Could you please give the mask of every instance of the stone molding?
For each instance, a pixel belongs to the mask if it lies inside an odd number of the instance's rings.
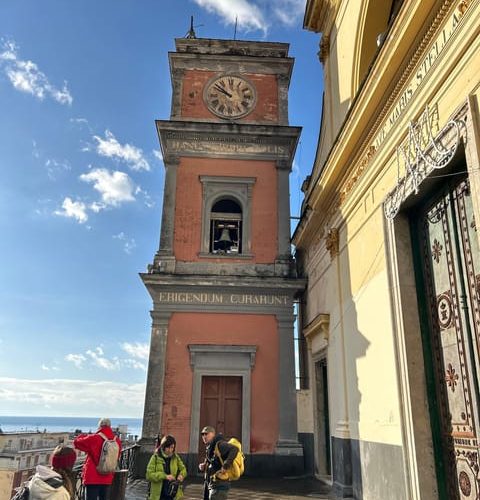
[[[176,53],[187,53],[215,55],[225,55],[230,58],[236,55],[252,57],[270,57],[278,59],[282,59],[288,57],[289,44],[282,42],[265,42],[242,40],[227,40],[200,38],[193,39],[181,38],[175,38]]]
[[[241,439],[245,453],[250,453],[251,407],[251,372],[254,367],[257,347],[253,345],[233,346],[229,345],[207,344],[200,345],[191,343],[188,347],[190,354],[190,362],[193,373],[192,398],[190,425],[190,436],[189,453],[198,453],[199,435],[202,377],[209,376],[242,376],[242,434]]]
[[[230,353],[234,353],[238,355],[248,355],[250,359],[250,367],[253,369],[255,365],[257,347],[249,345],[224,345],[202,344],[190,344],[188,347],[190,354],[190,363],[193,369],[197,364],[198,356],[207,353],[215,354],[216,353],[223,354]]]
[[[330,314],[320,314],[317,315],[315,319],[305,326],[303,330],[303,334],[310,346],[313,338],[318,335],[328,344],[329,338],[330,318]]]
[[[330,39],[329,35],[322,35],[322,37],[319,43],[319,47],[318,56],[320,62],[324,65],[329,55],[330,49]]]
[[[291,168],[301,130],[300,127],[257,125],[234,123],[189,122],[185,121],[157,120],[156,125],[163,153],[166,157],[173,156],[185,156],[257,160],[286,161]]]
[[[238,255],[230,255],[225,257],[232,258],[251,258],[251,234],[252,194],[253,186],[257,178],[248,177],[207,176],[203,175],[199,177],[203,188],[202,199],[202,216],[201,239],[201,246],[200,255],[219,257],[209,252],[210,247],[211,227],[211,216],[212,208],[216,201],[224,197],[229,197],[234,199],[240,204],[242,211],[242,234],[241,238],[242,248],[242,253]]]
[[[320,32],[324,34],[330,34],[334,22],[341,2],[341,0],[308,0],[306,6],[303,27],[309,31]]]
[[[364,175],[372,163],[371,159],[379,151],[372,142],[379,132],[386,118],[392,111],[403,91],[405,86],[413,76],[417,65],[421,59],[425,55],[430,43],[439,34],[444,21],[456,10],[459,14],[461,23],[463,17],[468,14],[469,2],[457,4],[454,0],[444,0],[433,19],[415,48],[413,54],[398,77],[392,91],[388,95],[386,102],[379,103],[378,112],[374,121],[368,128],[368,133],[358,148],[357,160],[353,162],[341,189],[342,195],[333,194],[328,201],[330,217],[347,199],[352,192],[354,184]],[[320,193],[318,180],[328,168],[327,164],[336,161],[331,159],[338,153],[338,149],[347,141],[343,138],[352,130],[348,125],[349,120],[352,121],[356,115],[356,109],[364,104],[366,92],[372,93],[372,85],[376,84],[380,77],[373,73],[378,70],[377,65],[384,60],[379,56],[375,62],[369,78],[357,98],[355,103],[343,128],[339,133],[328,155],[327,163],[322,166],[320,172],[311,184],[312,188],[306,197],[306,202],[316,206],[319,197],[327,195],[325,185]],[[294,241],[298,241],[308,225],[300,221],[294,235]],[[388,44],[384,44],[380,56],[388,50]],[[318,3],[327,3],[320,0],[312,0],[311,4]]]
[[[344,202],[352,188],[359,178],[367,168],[371,159],[377,151],[375,145],[370,144],[387,116],[388,116],[400,95],[401,95],[405,85],[413,74],[416,67],[422,56],[426,53],[426,49],[439,31],[442,24],[450,12],[456,0],[445,0],[424,35],[397,82],[393,90],[379,112],[375,121],[364,141],[360,149],[365,151],[360,163],[354,171],[350,175],[344,185],[340,199],[340,205]],[[456,7],[462,17],[469,6],[462,7],[463,1]]]
[[[338,255],[339,251],[339,233],[338,228],[332,228],[328,230],[325,240],[325,245],[330,254],[331,259],[334,259]]]

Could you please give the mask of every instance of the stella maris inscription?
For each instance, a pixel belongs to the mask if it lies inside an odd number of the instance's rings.
[[[192,305],[199,304],[222,305],[240,305],[263,306],[288,306],[291,298],[287,295],[267,294],[248,294],[226,293],[204,292],[160,292],[158,296],[158,302],[165,304],[187,304]]]
[[[373,141],[376,151],[387,137],[406,108],[426,78],[430,73],[436,61],[444,50],[448,43],[456,32],[458,28],[462,14],[454,10],[447,20],[427,51],[416,66],[415,70],[407,83],[405,88],[395,104],[392,110],[387,116],[379,132]]]

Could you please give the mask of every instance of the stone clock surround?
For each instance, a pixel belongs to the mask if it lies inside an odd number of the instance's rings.
[[[238,74],[240,66],[244,74],[269,75],[275,75],[277,79],[278,95],[278,125],[288,125],[288,90],[293,67],[294,59],[287,56],[289,45],[284,43],[229,41],[235,48],[229,47],[227,51],[221,41],[206,39],[196,39],[193,44],[185,39],[175,39],[177,52],[170,52],[169,56],[172,87],[172,97],[171,120],[183,120],[181,115],[182,103],[182,84],[185,71],[192,70],[209,71],[220,74],[225,73]],[[192,52],[202,56],[197,58],[192,58]]]
[[[227,73],[223,74],[217,74],[211,78],[204,86],[203,99],[206,105],[211,112],[220,117],[233,120],[241,118],[249,114],[255,107],[257,103],[257,98],[255,86],[248,79],[241,75],[233,73]],[[241,82],[247,88],[251,95],[249,105],[249,107],[244,111],[231,116],[221,113],[212,105],[210,94],[213,86],[214,88],[217,84],[217,89],[221,88],[223,87],[218,87],[220,80],[231,78]],[[224,89],[228,92],[231,90]]]

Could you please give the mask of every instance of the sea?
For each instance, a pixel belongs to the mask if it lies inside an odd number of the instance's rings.
[[[34,416],[0,416],[0,429],[4,432],[32,431],[47,432],[73,432],[76,430],[80,430],[85,433],[96,431],[99,417],[68,417]],[[116,427],[120,425],[128,425],[128,434],[141,437],[142,419],[138,418],[119,418],[111,417],[112,427]]]

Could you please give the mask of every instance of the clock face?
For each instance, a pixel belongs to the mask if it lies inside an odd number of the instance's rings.
[[[208,108],[215,114],[223,118],[230,118],[234,119],[242,117],[251,112],[255,106],[256,98],[255,90],[252,84],[243,78],[232,75],[224,75],[216,78],[207,85],[204,96]]]

